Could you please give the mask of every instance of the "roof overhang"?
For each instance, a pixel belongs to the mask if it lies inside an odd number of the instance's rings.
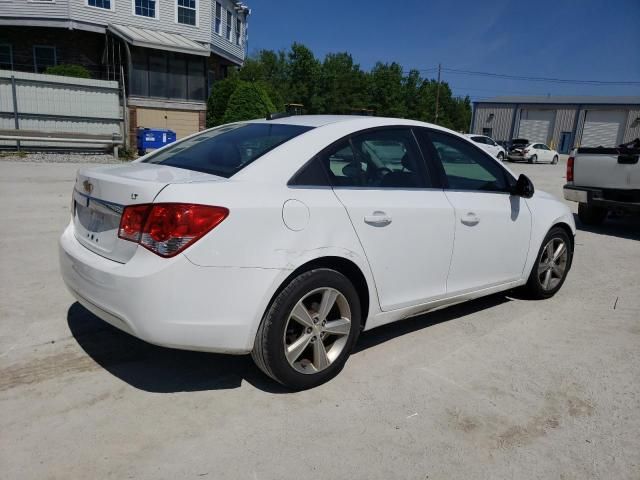
[[[209,56],[210,52],[208,47],[187,38],[179,34],[119,24],[109,24],[107,29],[116,36],[134,46],[161,50],[178,52],[192,55]]]

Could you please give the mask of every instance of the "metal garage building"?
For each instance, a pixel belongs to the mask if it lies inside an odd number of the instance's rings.
[[[474,106],[470,132],[487,135],[498,141],[507,141],[516,138],[526,138],[533,142],[545,143],[561,153],[567,153],[574,147],[616,146],[640,137],[640,96],[611,97],[603,96],[504,96],[472,103]]]

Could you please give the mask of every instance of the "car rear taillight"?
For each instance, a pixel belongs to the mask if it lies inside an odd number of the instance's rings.
[[[123,239],[136,242],[160,256],[167,258],[176,255],[191,245],[222,222],[229,215],[229,210],[223,207],[176,203],[160,203],[139,205],[125,207],[121,219],[118,236]]]
[[[566,175],[566,179],[569,183],[574,181],[574,157],[570,156],[567,161]]]

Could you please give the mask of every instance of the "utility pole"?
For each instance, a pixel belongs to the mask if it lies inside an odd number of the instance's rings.
[[[435,118],[434,123],[436,123],[436,125],[438,121],[439,107],[439,94],[440,90],[441,74],[441,64],[439,63],[438,67],[437,88],[436,100],[435,113]]]

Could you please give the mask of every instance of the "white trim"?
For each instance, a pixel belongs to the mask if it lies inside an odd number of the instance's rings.
[[[110,8],[105,8],[92,5],[89,5],[89,0],[85,0],[85,7],[98,10],[98,11],[107,12],[115,12],[115,5],[116,1],[114,0],[109,0],[110,4]]]
[[[200,5],[199,0],[195,0],[195,7],[193,10],[195,10],[195,26],[187,23],[182,23],[178,21],[178,6],[179,8],[178,2],[179,0],[174,0],[174,22],[175,24],[187,27],[198,28],[199,26],[199,9]],[[182,6],[184,8],[191,10],[191,8]]]
[[[160,16],[159,17],[160,3],[161,0],[154,0],[155,5],[154,14],[155,12],[155,17],[151,17],[143,15],[140,15],[136,14],[136,0],[132,0],[132,15],[135,17],[139,18],[155,20],[159,20]]]
[[[28,0],[28,3],[47,4],[55,4],[56,2],[56,0]]]

